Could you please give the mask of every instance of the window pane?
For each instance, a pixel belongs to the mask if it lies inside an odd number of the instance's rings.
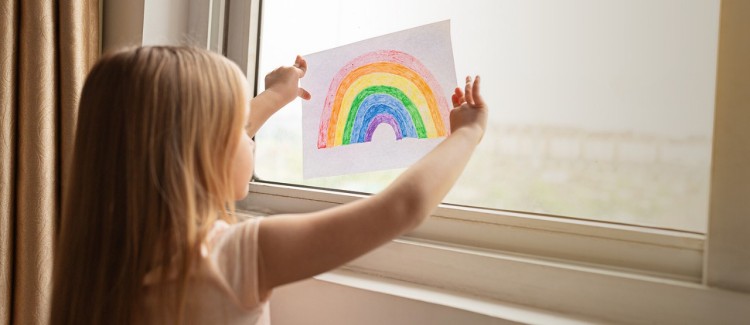
[[[259,67],[259,89],[263,89],[262,76],[279,66],[292,64],[295,54],[306,54],[429,23],[450,19],[458,86],[466,74],[483,75],[483,90],[491,111],[489,130],[459,182],[445,199],[448,203],[704,232],[706,228],[717,49],[719,1],[641,0],[534,0],[500,1],[496,0],[428,1],[383,0],[376,2],[333,0],[314,1],[278,0],[264,2]],[[395,170],[307,180],[302,180],[301,106],[298,99],[273,117],[257,136],[257,175],[264,180],[367,192],[380,191],[403,170]]]

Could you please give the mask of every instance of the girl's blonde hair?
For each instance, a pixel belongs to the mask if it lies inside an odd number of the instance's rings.
[[[53,280],[52,323],[69,324],[133,323],[138,321],[139,305],[143,297],[143,278],[147,272],[161,267],[162,279],[177,273],[178,292],[162,293],[173,304],[169,311],[181,316],[188,271],[198,260],[200,244],[215,219],[231,220],[234,193],[231,176],[233,158],[244,124],[247,95],[240,70],[227,59],[204,50],[185,47],[139,47],[104,56],[93,68],[86,81],[81,96],[74,152],[69,177],[64,185],[63,210]]]

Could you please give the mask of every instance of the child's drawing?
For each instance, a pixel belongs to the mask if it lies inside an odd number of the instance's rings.
[[[334,77],[325,100],[318,137],[318,148],[329,148],[334,146],[371,141],[374,130],[379,124],[386,123],[394,130],[397,140],[404,137],[419,138],[433,138],[447,135],[443,119],[448,113],[450,109],[437,81],[418,59],[404,52],[393,50],[379,50],[362,55],[347,63]]]
[[[307,56],[308,70],[302,86],[311,92],[312,100],[303,104],[304,177],[327,176],[408,166],[430,150],[450,132],[449,119],[450,104],[446,97],[451,95],[456,82],[450,39],[449,21],[445,21],[371,39]]]

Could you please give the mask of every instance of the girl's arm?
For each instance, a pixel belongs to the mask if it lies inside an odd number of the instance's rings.
[[[266,297],[275,287],[310,277],[335,268],[360,256],[398,236],[414,228],[433,211],[456,181],[483,135],[487,118],[487,109],[481,97],[479,76],[472,84],[471,77],[466,78],[465,97],[459,87],[453,96],[454,109],[450,112],[451,134],[432,151],[407,170],[383,191],[371,197],[313,213],[276,216],[264,219],[259,230],[259,285],[261,296]]]
[[[278,68],[266,75],[265,80],[266,90],[251,100],[249,120],[246,127],[246,131],[250,137],[254,137],[259,128],[267,121],[269,117],[298,96],[305,100],[310,99],[310,94],[302,88],[297,87],[299,79],[303,77],[307,68],[307,63],[301,56],[297,56],[293,66],[287,66]]]

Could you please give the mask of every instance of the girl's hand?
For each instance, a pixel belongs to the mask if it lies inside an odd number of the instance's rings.
[[[311,97],[310,93],[298,86],[300,80],[305,74],[307,67],[307,63],[302,57],[298,55],[293,66],[283,66],[274,70],[265,76],[265,84],[266,90],[276,95],[277,104],[281,107],[294,100],[297,96],[307,100]]]
[[[276,112],[298,96],[305,100],[309,100],[311,96],[309,92],[298,86],[300,80],[305,74],[307,67],[307,63],[302,57],[298,55],[293,66],[284,66],[278,68],[266,75],[265,80],[266,90],[251,100],[251,105],[250,114],[245,129],[249,136],[253,137],[261,126]]]
[[[486,105],[480,93],[480,78],[478,75],[473,82],[470,76],[466,76],[465,95],[459,87],[456,87],[455,92],[452,97],[454,109],[450,111],[450,120],[451,134],[461,129],[464,129],[473,132],[477,137],[477,141],[481,140],[486,128],[488,114]]]

